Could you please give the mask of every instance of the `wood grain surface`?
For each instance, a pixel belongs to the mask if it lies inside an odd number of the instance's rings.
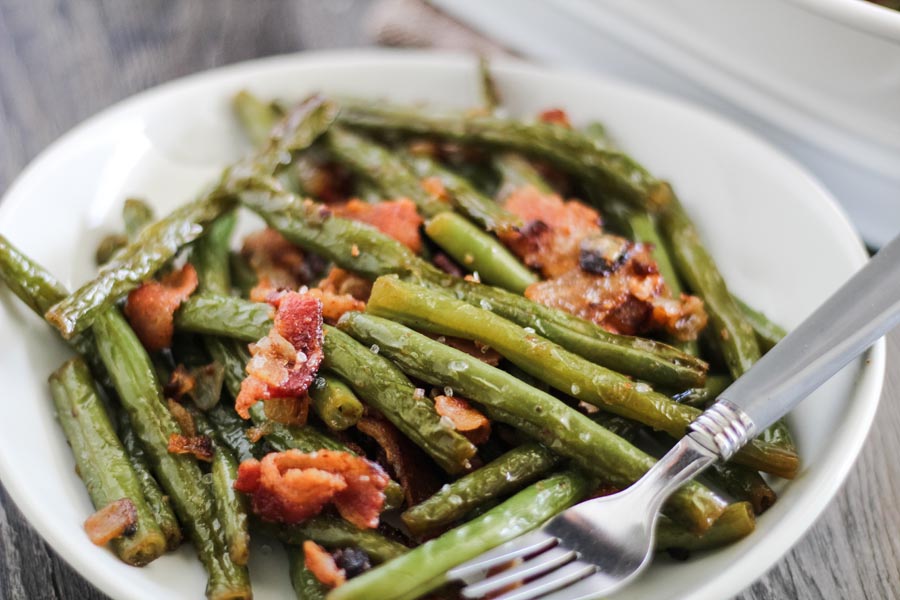
[[[187,74],[251,58],[308,49],[363,45],[367,39],[362,27],[369,0],[280,0],[251,2],[247,0],[0,0],[0,191],[5,190],[28,162],[54,139],[91,114],[137,92]],[[900,331],[889,337],[888,376],[876,423],[864,450],[837,499],[808,534],[778,565],[737,598],[818,600],[824,598],[871,599],[900,598],[900,460]],[[71,599],[104,599],[49,548],[30,527],[0,487],[0,600]]]

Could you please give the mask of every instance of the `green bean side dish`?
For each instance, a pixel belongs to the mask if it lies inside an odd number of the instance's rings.
[[[498,92],[485,62],[480,63],[481,105],[462,113],[316,95],[293,106],[239,92],[234,111],[256,152],[226,169],[209,192],[156,221],[150,206],[134,198],[125,203],[121,230],[106,237],[97,250],[98,276],[72,293],[0,235],[0,281],[60,334],[77,356],[50,372],[51,400],[96,513],[84,523],[90,539],[138,568],[190,541],[208,575],[206,597],[216,600],[253,598],[248,563],[256,539],[284,543],[291,568],[283,574],[301,600],[457,598],[459,588],[445,577],[449,569],[534,528],[578,501],[625,488],[645,472],[702,409],[784,336],[784,330],[732,294],[675,191],[614,146],[598,123],[577,127],[557,108],[527,120],[500,116]],[[657,532],[657,549],[679,559],[737,542],[753,532],[756,518],[777,500],[767,477],[794,478],[801,464],[788,426],[783,420],[707,476],[683,486],[666,502]],[[260,216],[267,228],[238,241],[233,234],[241,212]]]

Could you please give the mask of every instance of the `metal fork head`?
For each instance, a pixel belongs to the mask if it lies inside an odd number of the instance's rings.
[[[539,597],[548,600],[586,600],[605,596],[631,581],[648,565],[652,556],[655,522],[664,499],[681,483],[714,460],[715,455],[686,437],[641,479],[623,492],[583,502],[555,517],[538,530],[519,537],[450,571],[448,577],[468,583],[462,594],[467,598],[478,598],[499,592],[520,581],[526,582],[497,596],[495,600],[532,600]],[[497,573],[493,572],[497,567],[519,560],[523,561]]]

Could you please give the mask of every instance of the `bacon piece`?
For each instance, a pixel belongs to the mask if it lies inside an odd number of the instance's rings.
[[[707,318],[701,299],[683,294],[679,300],[671,298],[646,245],[634,244],[627,259],[613,271],[605,275],[589,273],[577,267],[557,278],[535,283],[526,289],[525,294],[531,300],[560,309],[598,324],[615,334],[636,335],[659,330],[685,341],[695,339],[706,324]]]
[[[114,539],[123,536],[130,535],[134,532],[137,519],[137,510],[132,500],[128,498],[124,498],[111,502],[94,513],[84,522],[84,528],[91,542],[101,547]]]
[[[296,523],[316,515],[329,503],[333,503],[343,518],[360,528],[376,528],[384,501],[383,491],[390,481],[387,475],[379,465],[347,452],[326,450],[306,454],[296,450],[267,454],[260,462],[253,459],[241,462],[234,488],[252,495],[253,511],[263,519],[271,522]]]
[[[322,304],[323,317],[326,322],[332,324],[336,323],[344,313],[355,311],[364,311],[366,306],[365,302],[359,300],[348,294],[337,294],[317,288],[312,288],[307,291],[307,294],[320,300]]]
[[[367,302],[372,290],[372,283],[366,279],[338,267],[332,267],[324,279],[322,279],[317,287],[324,292],[341,295],[349,295],[360,301]]]
[[[564,110],[556,108],[548,109],[543,111],[539,114],[538,119],[543,122],[562,126],[568,129],[572,128],[571,122],[567,114]]]
[[[453,424],[454,428],[476,445],[486,442],[490,436],[491,430],[490,421],[481,413],[472,407],[466,400],[454,396],[438,395],[435,399],[435,408],[438,414],[449,419]]]
[[[189,454],[200,460],[207,462],[211,462],[213,457],[213,447],[211,439],[206,436],[189,436],[172,433],[169,437],[167,451],[173,454]]]
[[[501,240],[530,267],[540,270],[545,277],[557,277],[579,266],[579,245],[581,240],[589,234],[600,232],[600,216],[596,211],[577,201],[565,201],[557,194],[543,194],[532,186],[523,186],[511,192],[504,201],[505,208],[520,217],[525,224],[521,229],[498,233]]]
[[[274,398],[299,398],[304,396],[313,380],[324,357],[322,348],[323,340],[322,302],[312,296],[295,292],[288,292],[278,296],[270,296],[270,301],[276,308],[274,325],[267,336],[250,347],[252,358],[247,366],[248,377],[244,379],[235,406],[238,413],[244,420],[249,418],[249,407],[258,401]]]
[[[423,452],[406,438],[393,424],[379,414],[373,414],[360,419],[356,428],[362,433],[372,438],[384,452],[384,461],[390,468],[403,489],[407,505],[413,506],[425,500],[436,492],[441,484],[435,476],[433,470],[427,467],[428,462]]]
[[[181,269],[167,274],[158,281],[148,281],[129,293],[124,310],[125,315],[141,342],[148,351],[155,352],[171,346],[174,333],[174,313],[180,306],[195,290],[198,284],[197,273],[192,265],[187,264]]]
[[[336,215],[371,225],[404,244],[414,252],[419,253],[422,248],[422,242],[420,230],[423,220],[417,211],[416,206],[412,201],[406,198],[401,198],[396,200],[381,202],[373,204],[354,199],[343,205],[338,205],[333,208]]]
[[[247,236],[244,240],[241,252],[257,276],[259,287],[263,289],[296,289],[310,279],[312,275],[301,250],[273,229],[267,228]]]
[[[334,588],[346,582],[346,573],[343,569],[339,568],[332,554],[327,551],[313,541],[308,540],[303,543],[303,548],[306,567],[322,584],[330,588]]]

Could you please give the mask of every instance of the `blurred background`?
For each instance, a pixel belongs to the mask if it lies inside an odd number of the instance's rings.
[[[240,61],[298,51],[380,45],[466,49],[491,56],[511,54],[557,67],[584,69],[656,89],[702,105],[748,127],[802,162],[839,198],[873,249],[900,231],[900,13],[859,0],[515,0],[231,0],[0,0],[0,193],[37,153],[80,121],[126,97],[184,75]],[[885,448],[900,430],[900,411],[883,407],[865,452],[838,499],[800,545],[740,598],[895,598],[900,585],[900,541],[888,532],[900,529],[900,518],[891,493],[881,489],[890,478],[877,448]],[[57,557],[31,529],[0,488],[0,599],[98,599],[103,598]]]

